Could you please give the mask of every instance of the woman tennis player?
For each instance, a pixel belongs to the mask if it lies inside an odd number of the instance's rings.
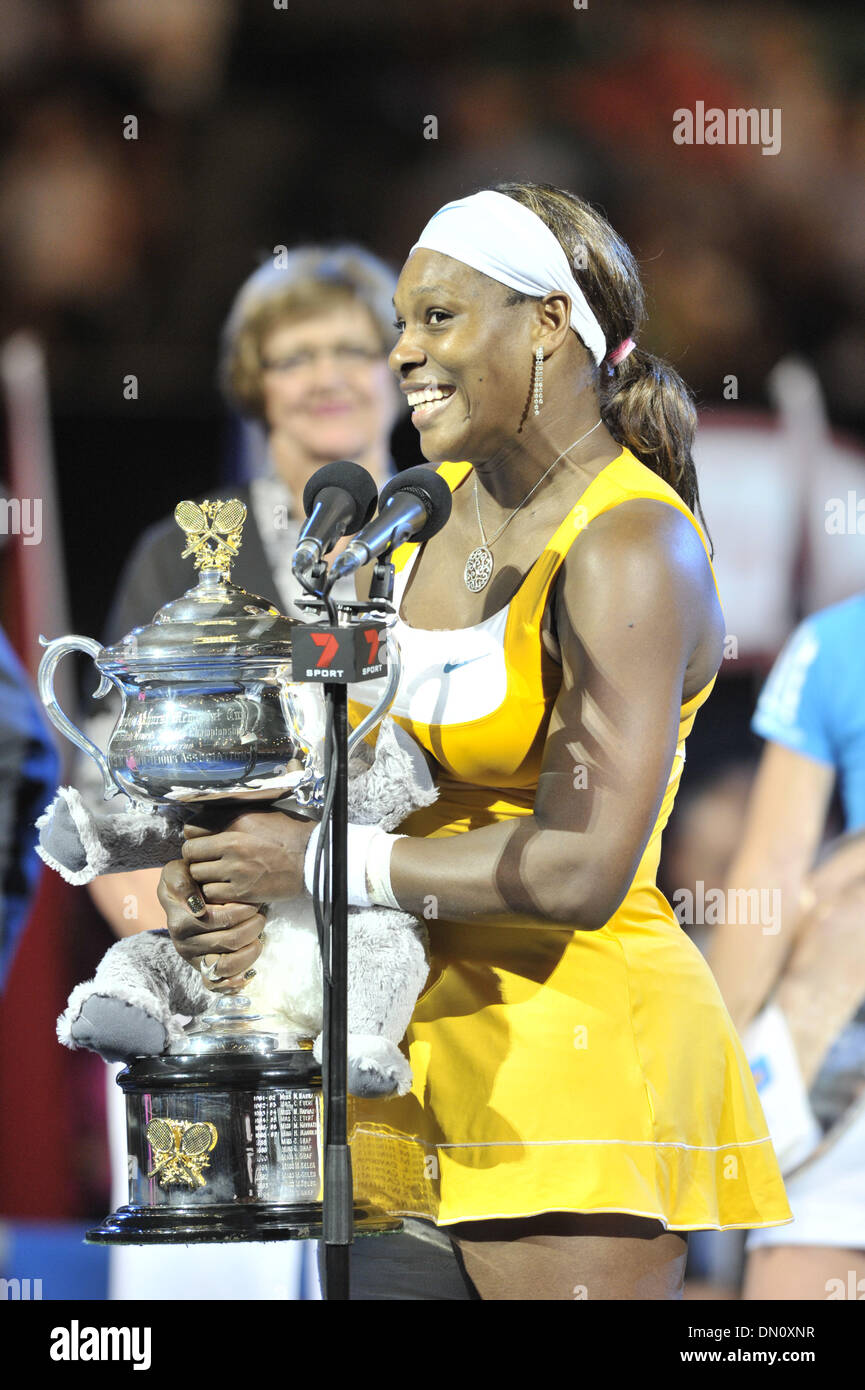
[[[427,752],[438,777],[439,800],[390,835],[353,828],[349,842],[351,901],[396,905],[427,919],[432,968],[405,1039],[415,1083],[402,1099],[354,1102],[352,1144],[358,1190],[431,1234],[418,1242],[419,1290],[397,1260],[379,1297],[461,1296],[423,1291],[423,1261],[446,1240],[457,1253],[468,1297],[487,1299],[672,1299],[681,1296],[688,1230],[773,1226],[793,1219],[748,1064],[712,975],[655,884],[661,837],[678,788],[687,737],[722,660],[724,621],[706,541],[692,510],[700,504],[690,451],[696,422],[691,398],[676,372],[633,344],[644,317],[644,295],[632,254],[606,221],[583,200],[556,187],[504,184],[447,205],[431,219],[402,269],[395,297],[399,339],[389,359],[411,407],[425,457],[438,465],[454,496],[451,520],[435,538],[395,553],[404,673],[392,713]],[[278,812],[239,817],[233,834],[194,837],[163,874],[160,895],[177,948],[190,961],[219,948],[223,976],[235,980],[257,958],[257,923],[216,935],[190,914],[185,898],[199,886],[209,905],[290,897],[310,875],[316,831]],[[375,695],[364,685],[352,709],[357,720]],[[388,1241],[373,1245],[386,1266]]]

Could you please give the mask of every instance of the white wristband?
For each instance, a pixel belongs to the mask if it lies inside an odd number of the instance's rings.
[[[395,843],[406,836],[381,832],[370,840],[367,849],[365,863],[365,879],[371,902],[399,910],[400,906],[393,893],[390,875],[390,861]]]
[[[389,834],[378,827],[352,824],[348,826],[348,847],[347,896],[349,905],[366,907],[377,904],[399,909],[391,888],[389,867],[393,844],[405,836]],[[304,884],[310,895],[313,889],[314,863],[321,832],[321,824],[315,827],[309,839],[304,861]]]

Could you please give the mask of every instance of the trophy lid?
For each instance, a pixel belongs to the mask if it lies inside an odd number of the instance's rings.
[[[299,622],[281,613],[270,601],[230,583],[230,566],[239,549],[241,530],[247,515],[246,506],[237,499],[201,502],[181,501],[175,509],[175,520],[185,533],[188,543],[182,557],[193,554],[201,578],[196,586],[159,609],[150,624],[135,629],[100,654],[99,667],[111,670],[119,668],[135,670],[135,666],[223,663],[227,661],[256,659],[285,662],[290,660],[293,632]]]

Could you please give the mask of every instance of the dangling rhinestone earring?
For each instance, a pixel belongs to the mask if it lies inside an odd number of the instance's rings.
[[[533,397],[533,407],[535,416],[539,415],[540,409],[543,404],[543,348],[539,345],[536,350],[534,362]]]

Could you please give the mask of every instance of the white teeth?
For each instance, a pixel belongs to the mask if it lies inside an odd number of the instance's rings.
[[[427,404],[444,399],[451,393],[443,390],[437,387],[428,387],[414,392],[408,393],[407,398],[408,403],[413,409],[425,404]]]

